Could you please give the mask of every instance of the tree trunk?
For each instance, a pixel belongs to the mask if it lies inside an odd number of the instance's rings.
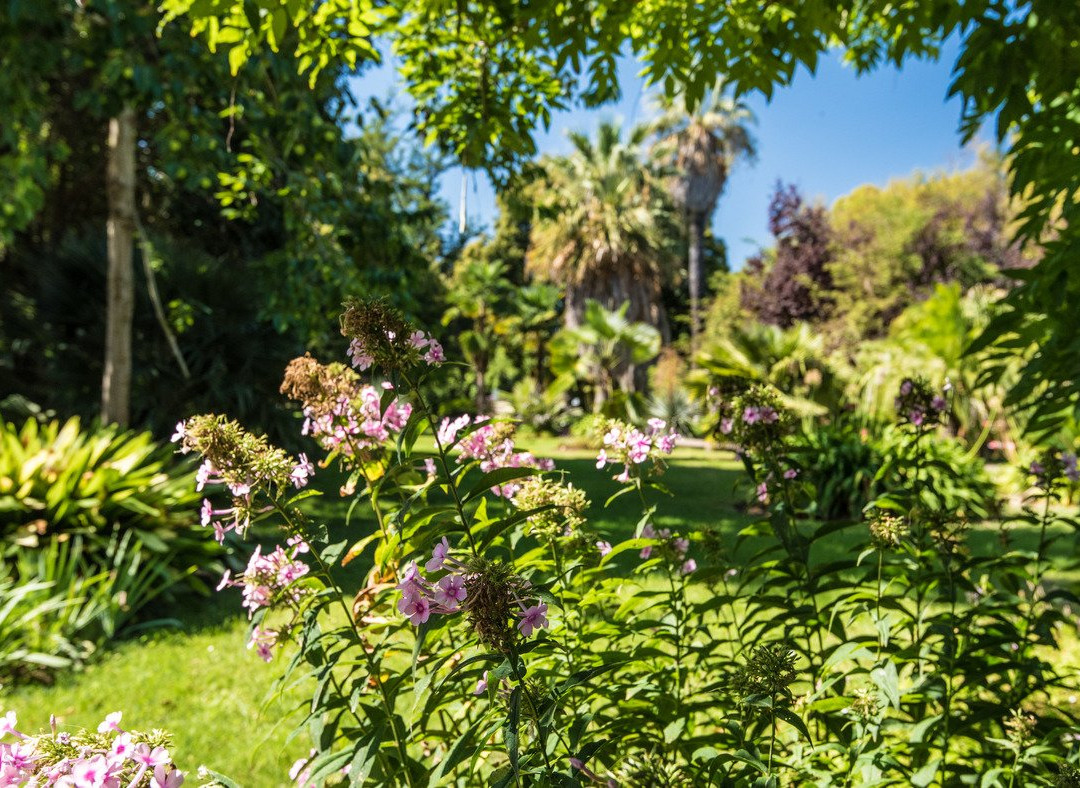
[[[108,264],[104,372],[102,381],[101,418],[104,423],[115,423],[125,428],[130,423],[130,394],[132,371],[132,333],[134,298],[133,248],[135,225],[135,154],[136,134],[134,109],[127,107],[109,122],[107,164],[107,198],[108,202],[107,241]]]
[[[703,212],[696,212],[690,215],[690,232],[688,262],[688,278],[690,305],[691,350],[691,363],[695,364],[700,328],[700,305],[702,280],[702,263],[705,229],[707,214]]]

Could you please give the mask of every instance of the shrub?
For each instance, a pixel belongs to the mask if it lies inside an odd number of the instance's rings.
[[[816,496],[813,516],[826,520],[861,518],[864,508],[879,495],[904,488],[907,483],[903,469],[893,466],[893,472],[882,472],[889,458],[895,456],[905,439],[903,432],[892,426],[843,417],[833,422],[814,423],[806,427],[793,442],[792,450],[805,480],[813,484]],[[942,508],[955,512],[964,512],[968,517],[985,518],[997,513],[997,491],[980,458],[965,450],[957,440],[944,435],[936,435],[923,446],[930,486],[942,496]]]
[[[47,547],[54,539],[82,538],[80,560],[93,570],[110,568],[116,539],[127,535],[147,558],[162,558],[173,579],[181,579],[193,588],[207,590],[195,570],[214,570],[214,560],[222,551],[197,528],[192,508],[198,498],[190,465],[178,462],[171,449],[157,444],[148,433],[121,432],[112,427],[83,430],[78,419],[41,424],[30,418],[21,428],[0,419],[0,535],[3,539],[2,558],[8,562],[24,551]]]
[[[86,562],[81,535],[68,540],[53,540],[38,550],[22,550],[15,558],[4,577],[0,575],[0,679],[14,681],[29,679],[48,681],[54,671],[79,666],[99,648],[128,630],[146,604],[172,587],[179,577],[169,571],[164,557],[145,556],[130,533],[114,536],[103,557],[110,561],[106,567]]]

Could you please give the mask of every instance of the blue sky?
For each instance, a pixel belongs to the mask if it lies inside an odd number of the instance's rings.
[[[860,77],[835,54],[823,58],[815,74],[799,73],[791,86],[777,90],[769,103],[756,94],[747,100],[757,117],[758,160],[752,164],[743,163],[733,172],[714,218],[713,231],[728,243],[730,263],[737,269],[745,258],[771,241],[766,227],[768,203],[777,179],[797,184],[805,196],[830,202],[862,183],[881,184],[919,170],[926,172],[967,167],[975,160],[972,150],[963,148],[956,130],[961,108],[958,100],[945,101],[951,70],[958,53],[958,42],[950,39],[936,62],[910,61],[901,71],[889,66]],[[648,119],[652,107],[634,61],[624,58],[619,65],[622,96],[618,102],[592,110],[578,109],[557,113],[549,130],[537,132],[540,153],[560,153],[568,151],[567,130],[591,132],[601,120],[617,120],[628,126]],[[470,224],[490,227],[495,213],[493,191],[483,173],[468,173],[467,207]],[[352,89],[361,102],[371,95],[381,99],[397,95],[397,77],[390,62],[353,80]],[[443,176],[442,193],[456,222],[463,173],[459,167]],[[408,106],[403,95],[397,105]]]

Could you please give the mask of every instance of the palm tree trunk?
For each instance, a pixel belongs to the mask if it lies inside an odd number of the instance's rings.
[[[695,364],[696,355],[698,348],[698,336],[700,328],[700,306],[702,278],[702,263],[705,229],[707,214],[703,212],[696,212],[690,215],[690,232],[688,262],[688,280],[690,304],[691,348],[691,363]]]
[[[135,227],[135,113],[133,108],[126,107],[109,122],[107,162],[107,254],[108,262],[104,369],[102,382],[101,421],[126,427],[130,421],[130,394],[132,371],[132,333],[134,302],[133,246]]]

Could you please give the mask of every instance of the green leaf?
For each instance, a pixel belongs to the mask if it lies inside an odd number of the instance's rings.
[[[508,716],[504,728],[504,736],[511,767],[515,774],[519,774],[519,737],[520,707],[522,687],[518,685],[513,689],[508,702]]]

